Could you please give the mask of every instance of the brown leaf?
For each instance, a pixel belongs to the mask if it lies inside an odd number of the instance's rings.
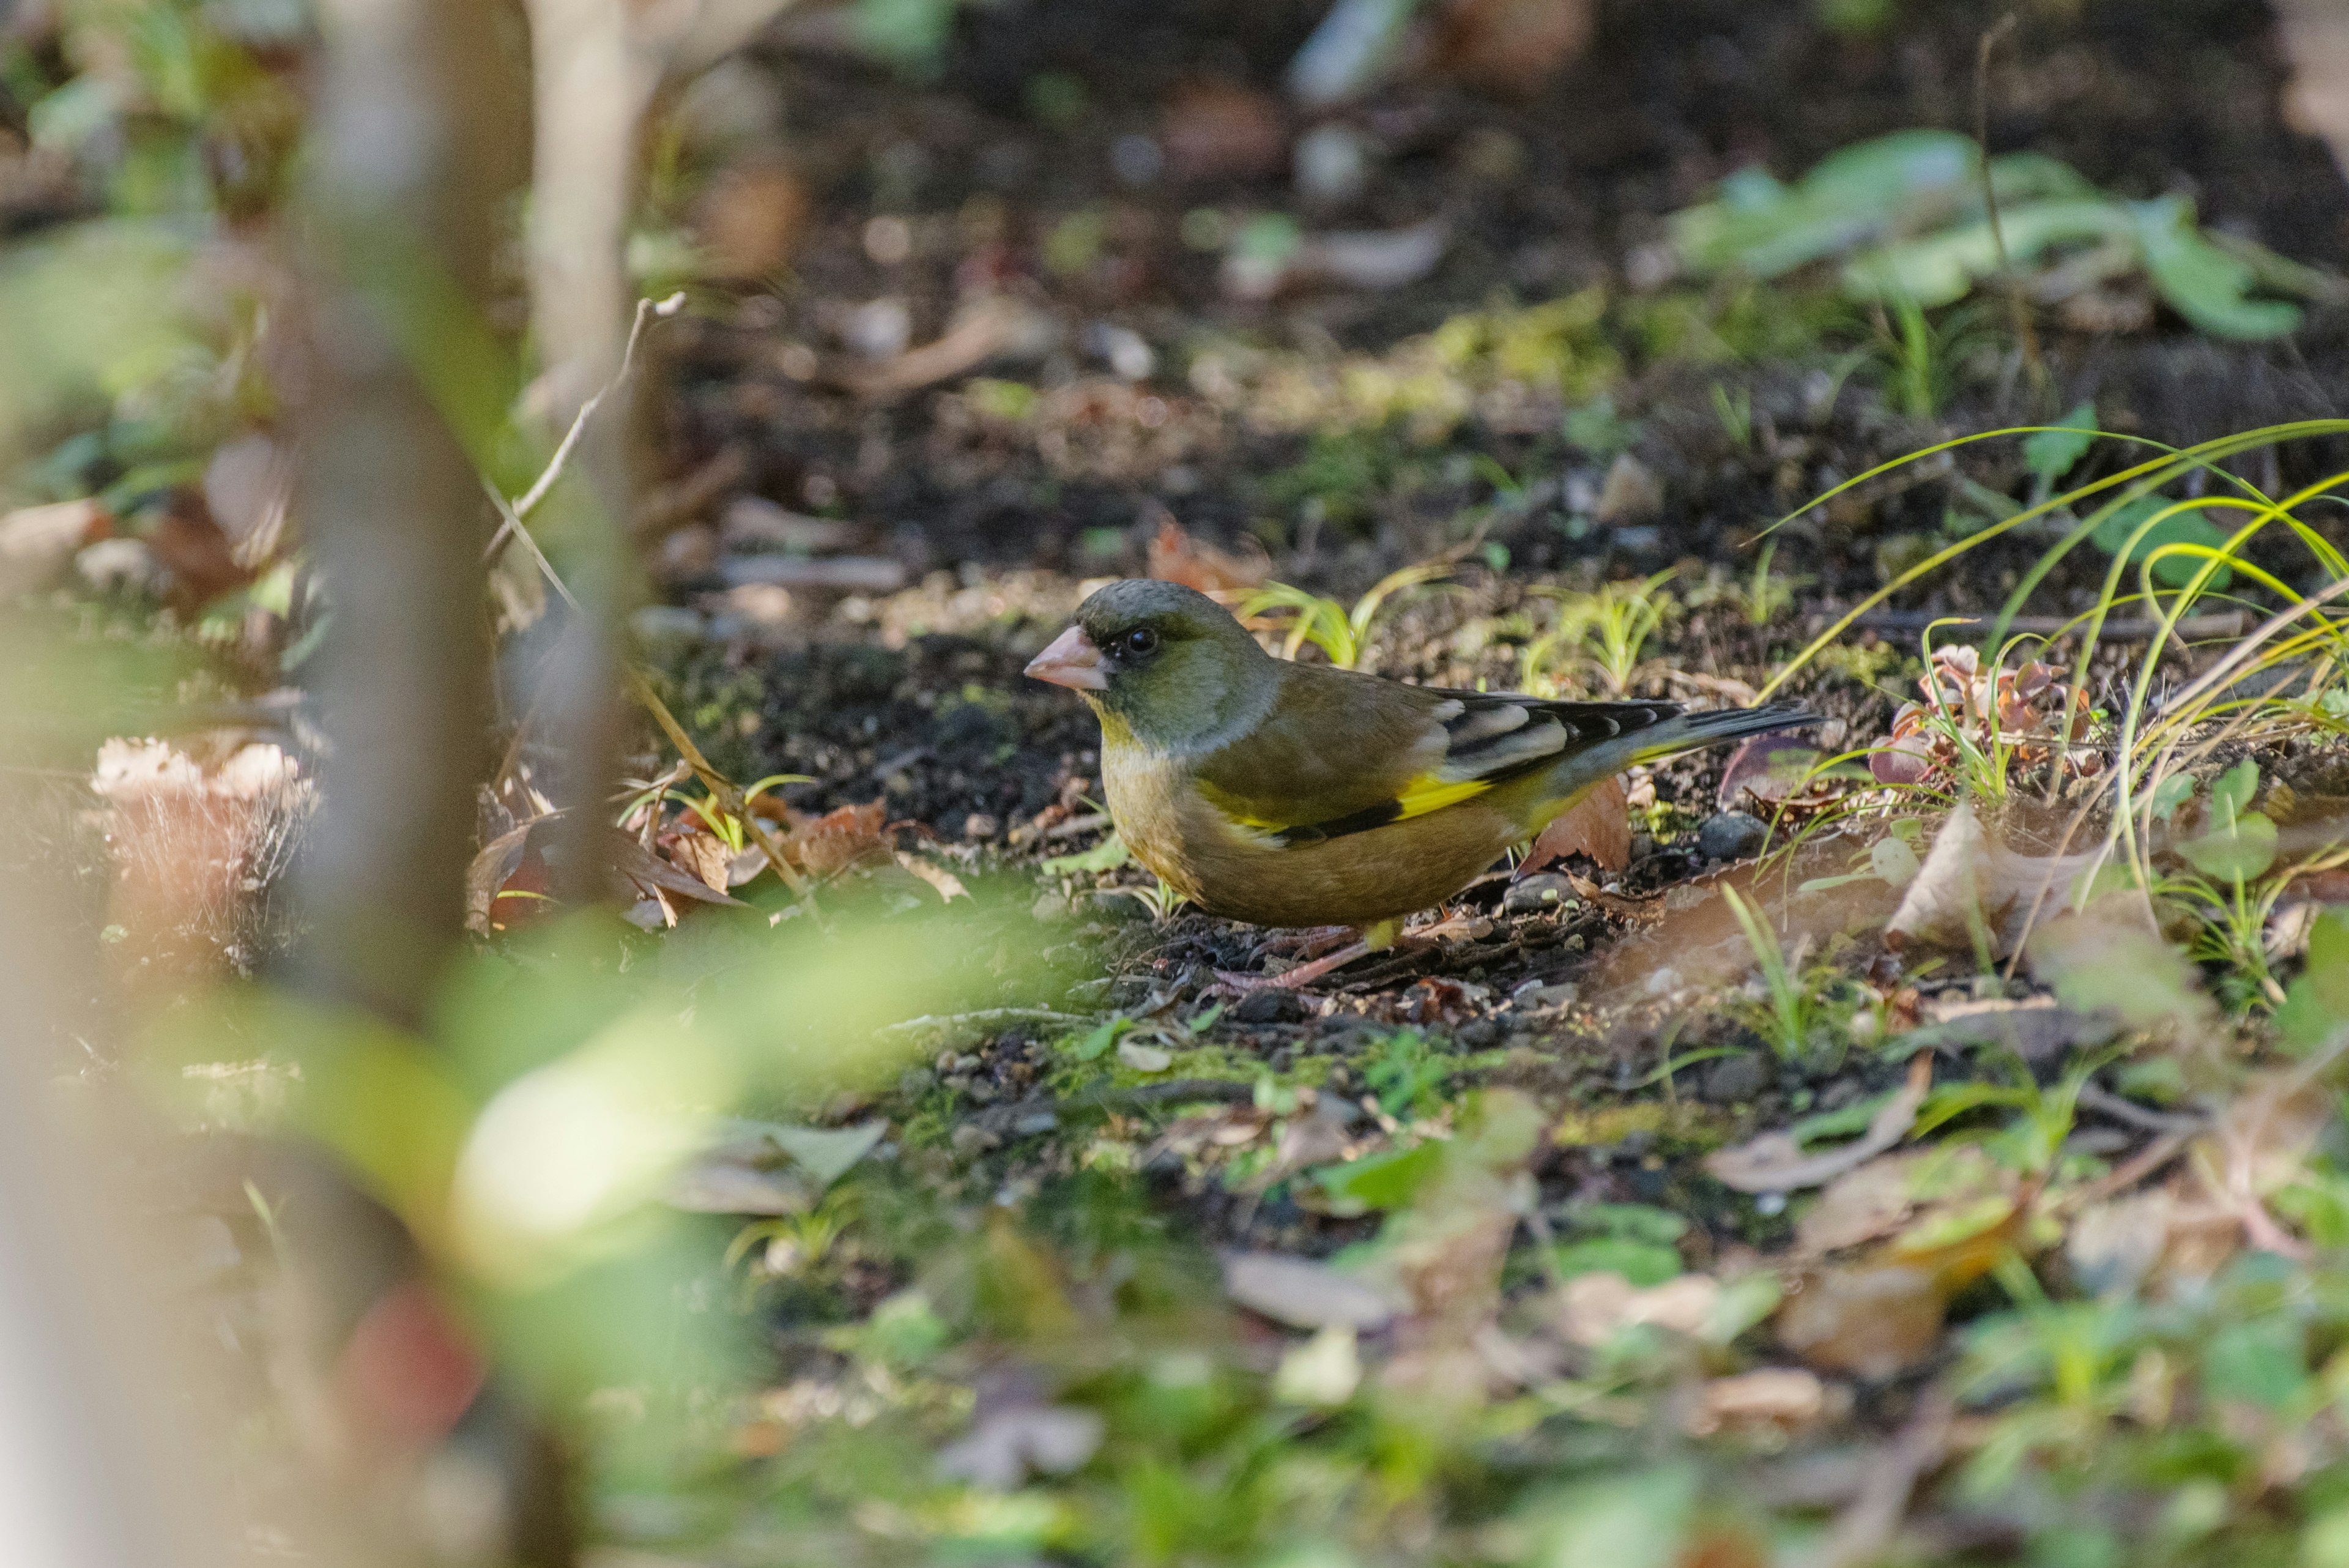
[[[1742,809],[1757,804],[1764,812],[1795,797],[1809,786],[1806,781],[1821,758],[1816,747],[1785,734],[1753,736],[1732,752],[1719,787],[1718,799],[1723,810]]]
[[[843,805],[821,816],[797,824],[785,846],[786,852],[817,876],[831,876],[869,856],[880,854],[885,850],[886,807],[878,800],[867,804]]]
[[[730,874],[732,854],[724,843],[710,834],[695,832],[677,834],[664,842],[662,847],[672,861],[718,892],[725,893],[730,885]]]
[[[605,836],[613,866],[647,898],[664,894],[698,902],[744,907],[742,901],[710,885],[700,875],[687,870],[643,848],[632,836],[613,828]]]
[[[1806,1156],[1790,1135],[1781,1132],[1765,1135],[1742,1146],[1716,1152],[1704,1161],[1706,1170],[1723,1184],[1742,1192],[1754,1193],[1792,1191],[1822,1185],[1891,1147],[1905,1137],[1931,1086],[1931,1054],[1920,1053],[1911,1059],[1907,1083],[1878,1111],[1863,1136],[1851,1143],[1814,1156]]]
[[[165,599],[183,614],[192,614],[214,599],[251,580],[253,573],[238,560],[229,539],[210,514],[199,492],[185,490],[176,492],[169,507],[146,533],[145,540],[155,558],[171,575]]]
[[[1624,785],[1619,775],[1607,779],[1586,794],[1580,801],[1551,821],[1537,837],[1516,872],[1519,877],[1534,874],[1577,853],[1586,854],[1605,871],[1620,872],[1629,866],[1631,847],[1631,830]]]
[[[1934,1348],[1942,1329],[1946,1300],[1929,1270],[1912,1265],[1889,1264],[1817,1273],[1788,1298],[1776,1321],[1780,1342],[1815,1366],[1875,1379],[1889,1377],[1924,1359]]]
[[[1692,1338],[1700,1335],[1711,1320],[1722,1298],[1720,1282],[1708,1274],[1688,1273],[1647,1289],[1634,1287],[1619,1273],[1602,1272],[1577,1275],[1565,1282],[1557,1297],[1557,1331],[1569,1343],[1594,1349],[1603,1346],[1621,1329],[1634,1325],[1655,1325]]]
[[[1162,510],[1157,530],[1147,549],[1149,576],[1185,585],[1212,597],[1237,596],[1261,586],[1268,577],[1271,565],[1259,547],[1246,559],[1194,539],[1171,514]]]
[[[765,158],[724,169],[711,181],[696,213],[695,226],[713,277],[754,283],[782,271],[806,234],[812,203],[804,182],[792,170]]]
[[[1758,1432],[1773,1429],[1782,1437],[1815,1425],[1827,1411],[1827,1388],[1815,1374],[1799,1368],[1760,1368],[1747,1373],[1712,1379],[1702,1386],[1696,1407],[1690,1413],[1685,1425],[1692,1435],[1705,1438],[1730,1427]]]
[[[1180,86],[1168,96],[1160,118],[1158,140],[1172,172],[1180,180],[1199,182],[1253,179],[1277,172],[1288,161],[1288,138],[1285,116],[1278,100],[1264,93],[1225,81],[1203,80]]]
[[[2095,860],[2094,855],[2040,857],[2016,853],[1984,827],[1970,801],[1961,802],[1946,820],[1886,929],[1887,944],[1895,948],[1932,947],[1971,951],[1978,934],[1991,945],[1993,957],[2004,957],[2020,942],[2035,911],[2049,912],[2062,907],[2075,878]]]
[[[1437,18],[1432,59],[1438,70],[1473,87],[1517,97],[1534,95],[1588,46],[1593,28],[1591,0],[1452,0]]]

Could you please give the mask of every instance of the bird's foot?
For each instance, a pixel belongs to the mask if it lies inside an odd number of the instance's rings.
[[[1353,926],[1331,925],[1276,931],[1268,934],[1259,945],[1258,953],[1273,953],[1303,961],[1317,958],[1340,946],[1361,938],[1362,933]]]
[[[1222,988],[1242,996],[1266,991],[1300,990],[1373,950],[1369,941],[1357,940],[1319,958],[1269,976],[1216,971],[1216,980]]]

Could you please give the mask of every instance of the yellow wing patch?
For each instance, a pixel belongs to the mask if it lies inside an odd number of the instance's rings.
[[[1404,820],[1427,815],[1481,794],[1493,787],[1491,781],[1480,779],[1446,783],[1433,774],[1423,774],[1411,781],[1398,794],[1397,800],[1401,809],[1394,820]]]

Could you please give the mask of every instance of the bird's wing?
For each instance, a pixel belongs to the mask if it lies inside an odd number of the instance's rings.
[[[1524,696],[1418,688],[1316,667],[1292,666],[1270,716],[1252,732],[1201,760],[1195,773],[1201,794],[1237,826],[1275,846],[1294,846],[1363,831],[1458,805],[1575,751],[1661,723],[1681,711],[1667,702],[1554,702]]]

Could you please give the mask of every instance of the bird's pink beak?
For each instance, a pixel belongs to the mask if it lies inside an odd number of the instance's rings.
[[[1024,673],[1029,677],[1077,691],[1104,691],[1108,684],[1102,667],[1102,652],[1079,627],[1071,626],[1025,667]]]

